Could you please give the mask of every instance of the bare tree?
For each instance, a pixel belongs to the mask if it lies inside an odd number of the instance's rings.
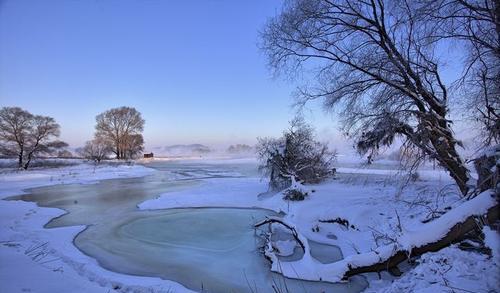
[[[482,147],[500,143],[500,1],[496,0],[419,0],[420,4],[421,17],[427,20],[429,28],[432,33],[430,41],[437,42],[441,40],[450,40],[465,49],[466,56],[463,75],[458,85],[462,92],[464,108],[468,113],[472,114],[470,118],[478,121],[482,129],[480,135]]]
[[[28,137],[28,144],[26,148],[26,161],[23,168],[27,170],[31,162],[38,154],[52,154],[60,149],[68,146],[67,143],[57,140],[52,140],[60,136],[60,127],[52,117],[36,115],[32,118],[30,133]]]
[[[7,156],[16,156],[18,159],[18,166],[20,169],[23,165],[23,161],[27,144],[27,140],[31,129],[31,121],[33,118],[32,114],[18,107],[5,107],[0,110],[0,153]]]
[[[18,107],[5,107],[0,110],[0,140],[1,144],[0,151],[6,155],[15,155],[18,159],[18,167],[28,169],[31,162],[35,157],[41,154],[52,154],[64,147],[68,147],[66,143],[55,139],[60,135],[60,127],[52,117],[36,115],[34,115]]]
[[[85,159],[93,160],[97,163],[101,163],[101,160],[106,159],[108,154],[109,154],[113,151],[108,142],[101,138],[97,137],[98,138],[86,142],[84,147],[78,151]]]
[[[296,118],[290,122],[290,126],[288,130],[284,132],[282,138],[260,138],[256,148],[259,159],[262,162],[259,168],[266,175],[270,177],[269,187],[273,190],[281,190],[290,186],[296,181],[303,183],[317,183],[334,174],[334,170],[332,164],[336,156],[335,152],[329,152],[327,145],[316,141],[314,137],[314,131],[312,127],[305,123],[302,118]]]
[[[269,21],[262,34],[262,47],[269,57],[270,64],[279,73],[289,69],[293,73],[302,70],[314,72],[313,83],[298,90],[299,101],[304,102],[321,97],[327,110],[339,106],[345,132],[356,139],[358,148],[363,153],[376,153],[378,149],[391,144],[398,137],[404,140],[407,147],[414,149],[418,159],[415,164],[426,158],[437,160],[450,174],[464,195],[468,192],[469,171],[455,148],[461,144],[454,136],[448,116],[449,93],[439,73],[440,64],[435,55],[435,44],[428,41],[430,33],[422,23],[413,2],[398,0],[391,1],[377,0],[365,1],[343,0],[321,0],[315,1],[294,0],[286,2],[281,14]]]
[[[112,147],[117,159],[125,159],[132,151],[137,153],[138,149],[134,144],[135,150],[129,149],[130,145],[130,141],[138,142],[136,135],[141,135],[144,128],[145,121],[142,118],[140,113],[135,108],[127,107],[121,107],[112,109],[100,114],[96,118],[96,136],[109,142]],[[143,139],[140,143],[142,148]]]

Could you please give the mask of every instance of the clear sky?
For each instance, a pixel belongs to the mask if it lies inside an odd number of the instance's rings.
[[[61,124],[62,138],[75,147],[92,138],[96,115],[107,109],[124,105],[136,107],[147,121],[144,134],[147,147],[175,144],[202,143],[214,146],[235,143],[254,143],[257,136],[278,136],[294,114],[291,95],[295,85],[272,77],[264,56],[257,47],[258,33],[268,18],[278,13],[282,4],[282,0],[185,0],[181,1],[141,0],[54,0],[50,1],[0,0],[0,106],[19,106],[33,113],[52,116]],[[314,111],[307,116],[326,140],[334,135],[336,127],[331,118],[320,111]]]

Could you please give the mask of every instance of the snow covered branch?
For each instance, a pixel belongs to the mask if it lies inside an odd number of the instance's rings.
[[[254,227],[256,228],[261,226],[267,224],[277,223],[280,224],[286,228],[291,231],[292,235],[304,251],[306,250],[307,239],[306,239],[298,233],[295,227],[285,222],[281,219],[277,217],[269,217],[264,220],[255,224]]]
[[[319,280],[333,282],[339,282],[345,280],[349,277],[357,274],[371,272],[378,272],[395,268],[398,264],[407,259],[428,252],[436,251],[463,239],[466,234],[477,228],[477,217],[485,216],[491,221],[498,218],[498,204],[491,190],[488,190],[448,212],[434,221],[423,225],[417,231],[408,231],[399,238],[396,243],[382,246],[370,252],[347,256],[343,260],[328,264],[323,264],[311,257],[309,248],[306,244],[303,258],[297,261],[273,263],[272,270],[282,274],[287,277],[315,281]],[[292,225],[288,224],[286,226],[293,227],[298,239],[304,239]],[[276,262],[278,257],[269,257]]]

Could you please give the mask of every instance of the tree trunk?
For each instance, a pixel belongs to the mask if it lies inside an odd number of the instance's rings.
[[[28,154],[28,159],[24,166],[24,169],[27,170],[32,159],[34,153],[38,151],[38,149],[40,141],[43,138],[38,138],[35,144],[30,150]]]
[[[311,267],[312,257],[310,253],[310,248],[307,244],[307,239],[297,232],[297,238],[302,239],[306,247],[304,255],[300,260],[288,262],[280,262],[268,241],[267,248],[264,252],[266,256],[271,262],[271,270],[287,277],[313,281],[321,280],[331,282],[338,282],[355,275],[370,272],[378,272],[386,270],[392,272],[398,272],[397,264],[416,256],[429,252],[434,252],[471,236],[471,232],[481,232],[481,226],[478,221],[488,224],[493,224],[498,221],[499,213],[499,206],[494,190],[488,190],[463,203],[435,220],[426,224],[416,231],[402,235],[393,243],[381,246],[371,251],[347,256],[343,259],[333,263],[324,264],[316,263]],[[304,269],[300,275],[296,274],[298,268]]]
[[[467,185],[469,178],[469,171],[458,153],[456,149],[457,143],[446,119],[442,117],[446,114],[446,108],[435,109],[436,113],[432,112],[427,114],[424,119],[425,119],[423,126],[427,131],[429,137],[428,138],[435,150],[437,156],[435,159],[447,170],[458,186],[463,196],[467,195],[469,191],[469,186]]]
[[[30,162],[31,162],[32,157],[32,153],[31,151],[28,155],[28,158],[24,166],[24,168],[26,171],[29,167]]]
[[[24,152],[21,148],[21,150],[18,157],[18,168],[21,168],[23,165],[23,158]]]
[[[453,226],[453,227],[444,237],[437,241],[420,247],[415,247],[409,251],[405,250],[400,250],[396,252],[389,258],[385,261],[365,266],[353,267],[348,265],[349,269],[345,272],[343,280],[358,274],[372,272],[379,272],[397,267],[398,264],[412,257],[416,257],[428,252],[435,252],[450,245],[451,244],[456,243],[466,238],[466,234],[477,229],[478,229],[477,216],[469,216],[463,223],[459,223]],[[487,213],[484,217],[487,223],[494,223],[499,217],[499,205],[489,208]]]
[[[467,184],[469,177],[469,171],[458,154],[455,147],[455,143],[449,140],[443,140],[441,136],[431,138],[431,142],[435,148],[438,155],[437,161],[448,171],[450,175],[454,180],[459,188],[463,196],[467,195],[469,191],[469,187]]]
[[[478,175],[477,186],[478,192],[482,192],[488,189],[493,189],[497,189],[497,193],[500,191],[496,188],[500,179],[500,162],[497,166],[497,161],[500,159],[500,144],[492,147],[490,151],[475,159],[474,164],[476,171]],[[497,167],[495,169],[495,164]]]

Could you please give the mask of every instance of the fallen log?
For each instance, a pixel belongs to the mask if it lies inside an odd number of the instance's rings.
[[[446,235],[439,240],[419,247],[415,247],[408,250],[403,249],[397,251],[390,257],[386,260],[375,264],[355,267],[348,265],[349,270],[345,272],[342,280],[345,280],[352,276],[363,273],[374,272],[389,271],[397,267],[397,265],[411,257],[416,257],[428,252],[435,252],[450,245],[461,241],[465,239],[468,233],[478,229],[478,216],[469,216],[464,222],[454,225]],[[491,223],[499,219],[499,205],[490,208],[485,216],[484,216],[487,223]]]
[[[482,218],[487,223],[493,223],[499,219],[499,206],[494,193],[490,190],[482,193],[472,199],[465,202],[433,221],[422,225],[415,230],[406,232],[394,243],[379,247],[375,250],[359,254],[350,255],[339,261],[327,264],[320,264],[312,258],[307,243],[305,247],[304,256],[300,260],[289,262],[279,262],[271,250],[267,251],[267,255],[272,262],[271,270],[290,278],[315,281],[339,282],[361,273],[388,271],[396,271],[397,265],[404,261],[428,252],[434,252],[464,239],[468,233],[479,229],[478,220]],[[293,228],[298,239],[304,239],[292,225],[276,219],[268,219],[258,224],[263,224],[267,222],[279,222],[286,227]]]

